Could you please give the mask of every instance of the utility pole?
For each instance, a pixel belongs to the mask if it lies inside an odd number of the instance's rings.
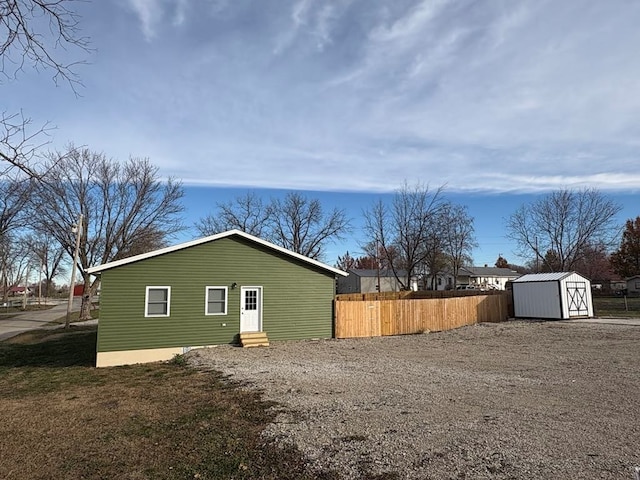
[[[30,270],[28,265],[27,264],[26,268],[24,280],[23,302],[23,306],[22,309],[26,311],[27,305],[28,283],[28,279],[30,274]]]
[[[38,306],[40,306],[42,301],[42,276],[43,264],[41,259],[40,262],[38,278]]]
[[[378,241],[376,238],[375,254],[375,258],[377,273],[377,292],[381,294],[380,275],[380,262],[378,257],[379,255],[379,248]]]
[[[76,272],[79,253],[80,242],[83,230],[83,214],[79,214],[78,223],[72,226],[72,233],[76,233],[76,241],[73,261],[69,295],[67,309],[65,325],[65,329],[69,328],[74,293]]]

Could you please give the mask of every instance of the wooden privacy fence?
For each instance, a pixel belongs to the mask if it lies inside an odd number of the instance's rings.
[[[460,297],[484,295],[503,295],[507,292],[499,290],[491,290],[482,292],[478,290],[429,290],[425,291],[409,291],[387,292],[358,293],[342,294],[336,295],[336,300],[341,301],[348,301],[352,300],[356,301],[371,300],[385,300],[408,299],[421,299],[444,298]]]
[[[451,298],[371,300],[343,300],[338,297],[335,303],[336,307],[335,338],[343,338],[368,337],[419,333],[427,331],[443,331],[483,322],[499,322],[507,320],[510,315],[510,292],[501,292],[498,294],[463,296]]]

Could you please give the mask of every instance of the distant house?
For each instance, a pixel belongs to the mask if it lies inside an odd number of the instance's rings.
[[[640,296],[640,275],[637,275],[626,279],[626,284],[627,294],[631,296]]]
[[[97,367],[110,366],[170,359],[195,347],[234,343],[246,345],[256,338],[275,340],[329,338],[333,336],[333,303],[335,294],[336,276],[347,276],[345,272],[237,230],[219,234],[109,263],[88,269],[88,273],[101,276],[101,300],[97,345]]]
[[[627,281],[623,279],[616,279],[611,281],[609,285],[609,289],[614,292],[620,292],[624,291],[627,287]]]
[[[425,275],[422,277],[421,290],[452,290],[454,287],[453,280],[453,274],[445,272],[440,272],[434,276],[430,275]]]
[[[29,296],[33,294],[32,288],[30,287],[19,286],[16,286],[9,288],[8,293],[9,296],[24,296],[26,291],[27,296]]]
[[[469,286],[487,290],[491,289],[498,290],[504,290],[507,283],[516,279],[522,275],[513,270],[507,268],[489,267],[463,267],[459,270],[457,278],[457,285]]]
[[[358,293],[391,292],[396,292],[402,290],[402,286],[391,270],[364,269],[348,269],[348,277],[338,277],[337,282],[337,294]],[[417,277],[411,280],[411,290],[417,290]],[[406,277],[406,271],[397,271],[399,278]]]

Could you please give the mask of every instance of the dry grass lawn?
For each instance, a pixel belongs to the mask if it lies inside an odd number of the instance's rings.
[[[295,450],[283,450],[262,442],[260,434],[274,414],[257,394],[240,390],[214,372],[201,372],[181,366],[180,362],[100,369],[93,368],[96,329],[79,329],[70,334],[34,332],[0,344],[0,453],[0,479],[172,479],[261,478],[268,479],[319,478],[306,472],[304,462]],[[328,473],[321,478],[333,478]]]

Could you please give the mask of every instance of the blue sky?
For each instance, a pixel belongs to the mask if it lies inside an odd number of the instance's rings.
[[[371,201],[398,188],[404,181],[446,186],[447,197],[468,206],[474,218],[480,247],[475,254],[476,264],[493,263],[500,252],[517,263],[503,234],[504,219],[523,202],[557,188],[594,186],[626,205],[620,221],[639,215],[640,169],[640,28],[640,2],[571,0],[387,0],[312,1],[308,0],[103,0],[77,4],[83,34],[90,38],[94,52],[87,56],[71,51],[62,53],[72,60],[85,59],[89,63],[76,69],[84,84],[78,98],[64,83],[56,87],[46,72],[24,72],[16,81],[3,83],[2,109],[11,112],[22,110],[37,126],[47,121],[57,127],[50,135],[52,149],[72,141],[121,160],[133,156],[149,157],[165,176],[181,178],[187,188],[187,223],[193,222],[217,202],[254,188],[268,197],[284,189],[306,190],[331,206],[344,207],[355,220]],[[345,250],[356,249],[358,230],[349,240],[328,250],[327,262]]]

